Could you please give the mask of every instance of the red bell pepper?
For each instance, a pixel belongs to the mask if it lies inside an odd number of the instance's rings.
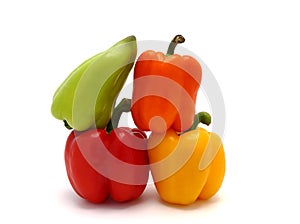
[[[87,131],[81,132],[72,131],[67,140],[65,151],[65,162],[68,178],[73,188],[78,195],[87,200],[94,203],[99,203],[105,201],[109,196],[114,200],[120,202],[128,201],[138,198],[143,192],[147,184],[149,171],[147,151],[147,138],[144,132],[137,129],[123,128],[116,128],[110,131],[112,125],[105,130],[97,129],[92,129]],[[128,111],[130,108],[130,102],[127,101]]]
[[[195,105],[197,94],[202,78],[202,70],[201,66],[197,60],[191,56],[174,54],[174,50],[177,44],[185,42],[183,36],[177,34],[172,41],[166,54],[149,50],[142,53],[137,60],[134,70],[134,83],[132,101],[132,106],[131,110],[133,119],[137,127],[143,131],[164,132],[171,127],[176,131],[181,132],[187,130],[193,123],[195,111]]]

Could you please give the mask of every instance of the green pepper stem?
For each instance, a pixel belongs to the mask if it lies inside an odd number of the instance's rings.
[[[68,123],[65,119],[64,121],[63,119],[64,125],[68,130],[72,130],[73,129]]]
[[[167,54],[167,56],[172,55],[174,54],[175,46],[176,48],[177,44],[183,43],[185,42],[185,38],[181,35],[176,35],[172,40],[169,45],[167,52],[166,56]]]
[[[208,126],[210,125],[211,121],[211,117],[209,113],[205,112],[201,112],[197,113],[194,117],[194,121],[191,127],[187,130],[182,132],[181,134],[182,134],[189,131],[194,130],[196,129],[200,122],[201,123],[202,123]]]
[[[110,133],[114,128],[118,127],[119,121],[123,112],[130,112],[131,106],[131,99],[129,99],[125,98],[121,100],[121,101],[114,109],[111,119],[106,128],[107,133]]]

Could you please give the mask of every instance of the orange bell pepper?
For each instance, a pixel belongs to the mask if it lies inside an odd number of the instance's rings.
[[[151,173],[155,182],[155,186],[161,198],[165,201],[169,203],[187,205],[192,203],[198,199],[203,200],[208,199],[217,193],[222,184],[225,173],[225,157],[223,145],[220,138],[215,134],[209,132],[202,128],[198,128],[195,130],[189,130],[179,135],[175,130],[169,129],[165,134],[155,133],[151,133],[148,143],[148,151]]]
[[[146,131],[163,132],[172,127],[176,131],[180,132],[186,130],[192,125],[195,112],[195,105],[197,94],[202,78],[202,68],[198,61],[192,57],[187,55],[182,56],[173,53],[177,43],[184,43],[184,38],[180,35],[176,35],[170,44],[166,55],[161,52],[157,52],[150,50],[146,51],[140,55],[135,65],[134,74],[132,105],[131,111],[134,122],[139,129]]]

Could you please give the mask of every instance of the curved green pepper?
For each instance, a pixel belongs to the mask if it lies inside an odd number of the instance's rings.
[[[51,109],[52,115],[56,118],[64,121],[66,127],[73,128],[78,131],[82,131],[91,128],[105,128],[109,122],[115,101],[124,84],[133,65],[137,54],[136,38],[134,36],[130,36],[120,41],[107,50],[92,57],[81,64],[72,72],[58,88],[54,95]]]

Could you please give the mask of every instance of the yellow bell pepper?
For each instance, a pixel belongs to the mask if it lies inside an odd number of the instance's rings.
[[[225,157],[223,145],[221,139],[217,135],[202,128],[198,128],[195,130],[190,130],[179,135],[175,130],[169,129],[165,134],[151,133],[148,143],[148,151],[151,173],[155,182],[155,186],[161,198],[165,201],[169,203],[186,205],[194,202],[198,199],[208,199],[217,193],[222,184],[225,173]]]

